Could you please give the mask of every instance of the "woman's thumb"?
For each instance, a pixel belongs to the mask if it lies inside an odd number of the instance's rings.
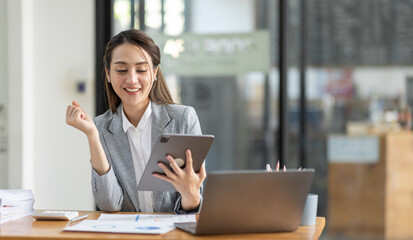
[[[75,101],[72,101],[72,104],[78,107],[80,107],[79,103]]]
[[[74,101],[72,101],[72,104],[77,107],[81,110],[81,117],[82,119],[86,119],[86,115],[85,111],[81,108],[78,102]]]

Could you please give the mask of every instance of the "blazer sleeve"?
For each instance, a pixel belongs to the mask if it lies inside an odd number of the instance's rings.
[[[104,211],[113,212],[120,211],[122,207],[122,203],[124,198],[122,189],[119,185],[116,177],[112,167],[110,168],[109,172],[103,175],[99,175],[92,167],[92,190],[94,197],[96,203],[100,210]]]
[[[92,168],[92,192],[97,206],[103,211],[113,212],[122,210],[123,199],[124,201],[123,191],[118,181],[118,179],[115,173],[108,155],[107,147],[102,135],[101,130],[98,123],[97,125],[99,132],[100,141],[104,150],[110,165],[110,170],[106,174],[100,175]]]
[[[184,131],[181,133],[185,134],[202,135],[202,133],[200,123],[198,117],[194,108],[189,106],[187,107],[186,107],[181,120],[181,129]],[[177,214],[189,214],[198,213],[202,204],[203,200],[203,195],[202,197],[203,189],[203,185],[201,185],[200,190],[200,203],[197,209],[195,209],[191,211],[185,211],[181,205],[182,197],[178,192],[178,197],[176,203],[175,202],[174,212]]]

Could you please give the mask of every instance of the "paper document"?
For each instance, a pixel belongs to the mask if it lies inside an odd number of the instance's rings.
[[[156,222],[141,222],[123,221],[89,220],[84,220],[78,224],[64,228],[63,230],[66,231],[104,232],[109,233],[125,233],[148,234],[163,234],[174,229],[175,228],[168,223]]]
[[[174,229],[174,223],[181,222],[196,222],[195,214],[187,215],[179,215],[157,214],[101,214],[98,220],[85,220],[75,225],[64,228],[65,231],[77,231],[98,232],[121,233],[151,234],[163,234]]]
[[[146,221],[163,222],[171,223],[172,226],[174,224],[172,223],[183,222],[194,222],[196,221],[195,214],[181,215],[158,214],[101,214],[98,220],[103,220],[124,221],[129,221],[142,222]]]

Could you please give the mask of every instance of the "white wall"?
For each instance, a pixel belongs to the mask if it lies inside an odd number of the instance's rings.
[[[32,169],[33,165],[33,102],[32,95],[33,91],[32,87],[33,81],[33,54],[33,41],[32,37],[33,27],[33,21],[32,0],[7,0],[7,30],[6,34],[7,38],[7,67],[8,91],[7,95],[8,115],[7,123],[8,131],[8,163],[8,187],[13,188],[33,188],[33,173]]]
[[[36,207],[41,208],[74,209],[93,209],[93,200],[90,184],[90,156],[86,137],[77,130],[66,125],[65,120],[65,113],[67,105],[73,100],[77,100],[90,115],[94,117],[94,95],[93,86],[94,54],[94,0],[36,0],[34,8],[34,20],[35,24],[34,45],[35,83],[34,87],[35,113],[34,121],[35,125],[34,139],[35,145],[34,164]],[[88,82],[87,91],[84,95],[76,93],[76,83],[79,79]]]
[[[191,29],[191,33],[205,34],[226,33],[232,33],[249,32],[255,30],[255,9],[254,0],[194,0],[190,1],[191,11],[191,19],[190,23]]]
[[[30,103],[24,103],[10,110],[16,113],[31,105],[29,117],[32,121],[32,135],[29,139],[29,143],[15,144],[20,152],[26,152],[25,145],[32,149],[32,156],[21,156],[22,159],[10,159],[9,164],[14,161],[29,162],[30,172],[19,177],[24,178],[27,174],[32,175],[32,181],[28,184],[24,182],[9,187],[31,188],[35,196],[35,209],[66,209],[89,210],[94,209],[94,203],[90,185],[90,157],[86,137],[81,133],[65,124],[65,110],[72,100],[77,100],[90,115],[94,116],[94,32],[94,0],[8,0],[8,2],[24,2],[23,6],[31,5],[30,12],[26,12],[31,18],[30,28],[23,32],[31,32],[29,38],[32,55],[27,56],[23,53],[24,68],[32,69],[31,86],[28,92],[32,95]],[[86,82],[86,93],[82,94],[76,92],[76,84],[77,80]],[[9,172],[18,172],[20,166],[16,165],[9,167]],[[23,73],[20,80],[17,75],[17,81],[24,82],[28,77]],[[9,7],[9,15],[20,7],[16,5],[15,9]],[[20,28],[25,24],[27,20],[23,19]],[[26,38],[21,38],[24,47]],[[15,47],[13,49],[17,52],[22,49]],[[8,23],[15,27],[17,23]],[[16,134],[10,131],[11,136]],[[9,50],[9,59],[11,54]]]
[[[7,98],[8,96],[7,91],[8,87],[7,82],[7,34],[0,34],[0,108],[3,108],[0,111],[0,188],[6,188],[8,175],[7,174],[7,153],[5,148],[7,147],[7,118],[6,114],[7,108]],[[6,13],[7,7],[7,0],[0,0],[0,33],[7,33],[7,17]]]

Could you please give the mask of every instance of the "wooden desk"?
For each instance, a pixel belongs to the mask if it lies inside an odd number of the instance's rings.
[[[27,216],[14,221],[4,223],[0,225],[0,239],[4,240],[43,239],[51,240],[56,239],[109,239],[202,239],[272,239],[286,239],[290,240],[297,239],[318,239],[323,231],[325,224],[325,217],[317,217],[316,224],[315,226],[302,226],[294,232],[288,233],[272,233],[250,234],[217,235],[205,236],[195,236],[180,230],[176,229],[162,235],[121,234],[103,233],[75,232],[63,232],[62,229],[69,223],[66,221],[35,221],[31,216]],[[88,219],[96,219],[100,216],[100,212],[79,211],[80,215],[89,214]]]

